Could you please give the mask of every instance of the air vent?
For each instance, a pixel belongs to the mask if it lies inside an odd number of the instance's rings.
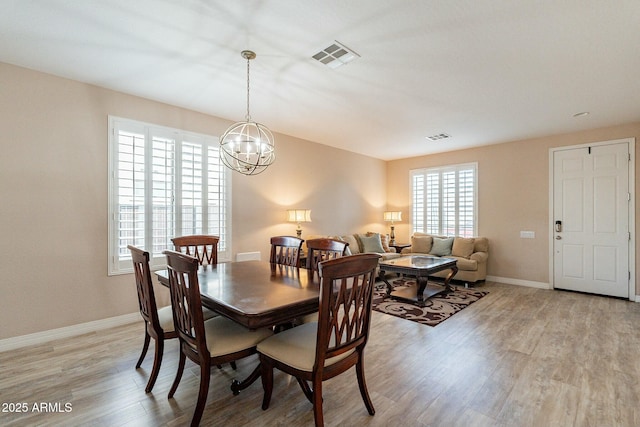
[[[334,69],[346,64],[361,56],[359,55],[337,41],[311,57],[330,68]]]
[[[444,133],[440,133],[438,134],[437,134],[425,137],[428,138],[426,139],[433,141],[437,141],[445,139],[451,138],[451,135]]]

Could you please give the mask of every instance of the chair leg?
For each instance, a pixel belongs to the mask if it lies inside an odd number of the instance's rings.
[[[375,409],[368,393],[365,379],[363,361],[362,354],[360,354],[360,358],[356,366],[356,371],[358,383],[361,395],[366,407],[369,414],[374,416],[375,412]]]
[[[145,337],[142,352],[138,360],[136,365],[136,369],[140,368],[141,365],[146,355],[149,346],[150,340],[150,336],[148,333],[145,324]]]
[[[193,417],[191,422],[191,426],[195,427],[199,426],[202,417],[206,402],[208,394],[211,373],[210,370],[211,367],[206,363],[202,363],[200,367],[201,367],[201,374],[199,392],[196,406]]]
[[[323,417],[323,410],[322,387],[322,379],[318,380],[313,380],[313,407],[315,426],[320,427],[324,426]]]
[[[273,367],[270,362],[261,356],[260,358],[261,376],[264,394],[263,397],[262,409],[264,410],[268,409],[270,402],[272,394],[273,386]]]
[[[153,366],[150,377],[144,392],[150,393],[154,385],[158,376],[163,356],[164,340],[161,336],[155,341],[155,354]]]
[[[313,404],[313,392],[306,381],[300,378],[296,377],[296,379],[302,390],[304,394],[309,401],[309,402]]]
[[[180,352],[178,369],[177,370],[176,376],[173,383],[168,395],[168,398],[172,398],[180,382],[183,372],[185,364],[186,358],[185,354],[181,350]]]

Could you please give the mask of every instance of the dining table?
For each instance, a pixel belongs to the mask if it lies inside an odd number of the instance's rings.
[[[256,329],[284,324],[305,315],[317,312],[319,305],[320,281],[317,274],[310,270],[266,262],[250,261],[221,263],[201,266],[198,271],[198,278],[202,303],[206,307],[250,329]],[[169,275],[167,270],[158,270],[156,274],[161,285],[169,286]]]
[[[202,305],[250,329],[276,326],[286,324],[299,317],[317,312],[319,307],[320,279],[315,271],[261,261],[244,261],[201,266],[198,270],[198,276]],[[235,396],[261,377],[259,364],[243,381],[232,380],[231,390]],[[160,270],[155,273],[161,285],[169,287],[169,270]]]

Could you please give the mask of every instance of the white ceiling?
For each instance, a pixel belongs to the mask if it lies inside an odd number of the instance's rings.
[[[251,64],[251,117],[274,131],[387,160],[640,121],[640,0],[621,0],[253,0],[50,0],[44,1],[0,0],[0,61],[215,115],[234,121],[243,120],[246,112],[246,63],[239,52],[249,48],[258,54]],[[336,39],[362,56],[356,61],[334,70],[311,59],[312,55],[333,43]],[[452,138],[434,142],[425,137],[443,132]],[[574,113],[589,111],[590,115],[575,118]]]

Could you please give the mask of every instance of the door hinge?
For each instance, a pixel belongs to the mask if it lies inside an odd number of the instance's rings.
[[[631,201],[631,194],[632,193],[628,192],[628,201]]]
[[[632,233],[628,232],[628,240],[631,241],[631,234]]]
[[[631,161],[631,153],[628,153],[628,161]]]

